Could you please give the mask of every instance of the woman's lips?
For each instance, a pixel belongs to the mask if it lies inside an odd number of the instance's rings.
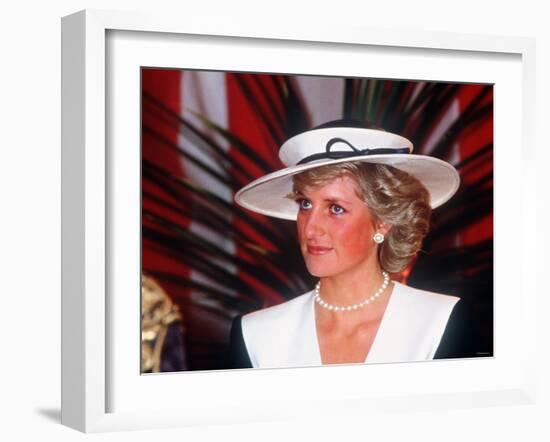
[[[308,254],[313,255],[323,255],[329,252],[333,248],[329,247],[315,246],[308,245],[307,248]]]

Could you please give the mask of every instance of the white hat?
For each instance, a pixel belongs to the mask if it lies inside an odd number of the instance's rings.
[[[287,197],[292,191],[292,176],[310,169],[327,165],[353,161],[391,165],[417,178],[428,190],[430,197],[430,204],[432,208],[438,207],[451,198],[459,187],[460,180],[458,172],[451,164],[430,156],[412,154],[413,146],[409,140],[403,137],[383,130],[354,127],[348,127],[343,124],[339,127],[330,127],[322,126],[296,135],[285,142],[279,150],[279,158],[287,167],[264,176],[252,182],[238,191],[235,197],[237,203],[247,209],[269,216],[296,221],[298,208],[297,203]]]

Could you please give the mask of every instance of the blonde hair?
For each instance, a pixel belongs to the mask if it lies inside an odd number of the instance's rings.
[[[298,192],[303,192],[308,188],[322,186],[336,178],[348,176],[355,180],[359,190],[358,196],[365,202],[376,222],[388,223],[392,226],[378,250],[378,261],[383,270],[392,273],[396,273],[402,271],[416,255],[421,248],[423,240],[429,231],[431,211],[429,194],[425,187],[415,178],[407,173],[389,165],[359,162],[345,162],[306,170],[293,177],[293,193],[288,197],[295,198]]]

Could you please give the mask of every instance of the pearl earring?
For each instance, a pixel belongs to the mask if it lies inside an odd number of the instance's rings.
[[[375,243],[380,244],[384,241],[384,235],[382,233],[378,232],[374,234],[373,239]]]

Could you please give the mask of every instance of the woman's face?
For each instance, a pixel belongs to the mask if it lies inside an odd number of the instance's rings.
[[[374,221],[365,202],[357,196],[357,184],[353,179],[347,176],[334,179],[324,186],[308,188],[302,192],[298,193],[297,202],[299,206],[297,221],[298,236],[302,253],[307,267],[311,274],[318,277],[340,276],[347,275],[351,276],[355,273],[367,270],[375,270],[368,267],[377,265],[376,246],[373,240],[373,236],[376,230]]]

